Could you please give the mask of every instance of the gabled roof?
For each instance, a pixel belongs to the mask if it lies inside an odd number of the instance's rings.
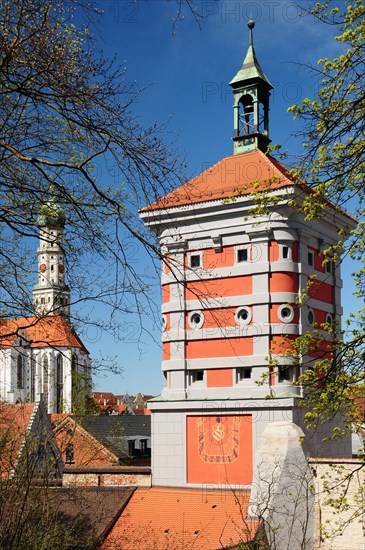
[[[0,402],[0,438],[1,442],[0,463],[0,477],[7,477],[14,468],[18,458],[20,449],[26,435],[32,413],[35,406],[34,403],[30,404],[9,404]]]
[[[259,150],[249,152],[230,156],[223,159],[194,178],[148,206],[141,209],[141,213],[153,210],[170,208],[210,201],[226,199],[263,191],[278,189],[294,185],[289,176],[289,170],[275,159]]]
[[[119,548],[130,550],[137,548],[158,548],[159,550],[176,549],[212,550],[230,547],[237,544],[241,541],[251,540],[256,533],[259,525],[257,521],[245,520],[247,513],[249,501],[249,492],[195,489],[157,488],[139,489],[135,492],[114,528],[103,544],[102,549]]]
[[[77,466],[85,466],[89,467],[98,465],[103,466],[118,464],[119,460],[126,457],[126,453],[120,448],[116,446],[106,445],[103,439],[95,437],[86,427],[85,428],[77,418],[69,414],[65,415],[51,414],[50,418],[59,449],[63,454],[70,442],[74,447],[74,464]]]
[[[23,476],[30,481],[38,476],[42,477],[46,476],[52,478],[60,476],[63,467],[62,463],[43,400],[34,403],[24,404],[9,404],[0,402],[0,477],[4,478],[18,476]]]
[[[80,339],[67,322],[60,315],[53,315],[39,318],[34,317],[0,320],[0,348],[6,349],[13,346],[19,334],[25,332],[24,336],[29,342],[31,348],[55,347],[73,347],[78,348],[84,353],[89,353]]]

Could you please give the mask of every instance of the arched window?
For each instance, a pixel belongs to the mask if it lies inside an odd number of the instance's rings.
[[[57,414],[62,412],[62,407],[63,385],[63,358],[61,354],[60,353],[57,357],[56,364],[56,410]]]
[[[30,401],[33,402],[35,401],[35,388],[36,368],[36,362],[34,357],[32,357],[31,360],[30,379]]]
[[[240,100],[240,135],[246,135],[251,134],[255,132],[254,123],[254,110],[253,99],[251,95],[247,94],[242,96]]]
[[[47,402],[48,404],[48,375],[49,367],[48,358],[46,354],[43,358],[42,365],[42,388],[43,398],[46,404]]]
[[[48,393],[48,358],[46,355],[43,357],[42,366],[42,382],[43,380],[42,389],[43,393],[46,394]]]
[[[24,373],[23,360],[23,356],[20,352],[18,355],[17,362],[17,389],[23,389],[24,387]]]
[[[78,358],[76,354],[72,354],[71,365],[71,369],[72,391],[72,409],[74,413],[78,401],[79,383],[78,360]]]

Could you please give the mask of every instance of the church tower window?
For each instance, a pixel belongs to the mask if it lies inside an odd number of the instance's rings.
[[[17,362],[17,389],[23,389],[24,387],[24,365],[23,356],[20,352],[18,355]]]

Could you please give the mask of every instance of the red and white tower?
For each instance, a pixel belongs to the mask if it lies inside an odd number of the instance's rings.
[[[161,395],[149,404],[152,413],[153,481],[155,485],[186,486],[209,484],[244,486],[251,484],[253,466],[260,435],[269,422],[285,420],[303,426],[303,413],[300,407],[301,389],[293,384],[308,363],[296,363],[282,356],[290,341],[316,325],[320,328],[325,322],[340,321],[342,311],[340,294],[341,286],[340,267],[324,261],[323,250],[338,241],[338,229],[355,224],[349,216],[328,204],[320,221],[307,221],[291,204],[293,199],[300,201],[311,189],[291,180],[287,169],[265,152],[269,143],[269,100],[271,85],[258,63],[253,46],[252,31],[254,24],[249,21],[250,39],[248,51],[241,68],[231,82],[234,98],[234,153],[141,211],[144,222],[158,236],[164,256],[162,273],[163,357],[162,368],[166,383]],[[317,456],[349,456],[350,446],[348,440],[332,443],[326,450],[322,445],[323,433],[316,433],[307,444],[306,451]],[[316,280],[309,290],[309,298],[300,309],[295,303],[313,274]],[[265,203],[253,214],[258,196],[266,196]],[[270,359],[276,359],[279,366],[270,368]]]

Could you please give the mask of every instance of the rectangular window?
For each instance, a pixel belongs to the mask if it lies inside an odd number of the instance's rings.
[[[325,272],[329,274],[332,274],[333,272],[333,262],[331,260],[327,260],[325,264]]]
[[[190,258],[190,266],[191,268],[195,268],[200,267],[200,262],[201,260],[200,255],[191,255]]]
[[[282,258],[285,259],[289,259],[290,256],[289,255],[290,248],[287,246],[283,246],[282,249]]]
[[[293,367],[288,367],[286,368],[280,368],[279,370],[279,374],[278,381],[281,382],[292,382],[293,380],[293,374],[294,370]]]
[[[248,249],[246,248],[241,249],[237,250],[237,261],[238,263],[243,262],[247,262],[248,260]]]
[[[129,440],[128,443],[128,453],[130,457],[133,457],[135,453],[135,440]]]
[[[65,463],[68,464],[73,464],[74,462],[74,445],[70,443],[70,444],[67,445],[65,451]]]
[[[308,265],[313,267],[314,263],[314,256],[312,251],[308,251]]]
[[[141,440],[140,441],[140,449],[141,455],[146,455],[147,453],[147,439],[143,439]]]
[[[252,369],[247,367],[237,368],[236,375],[237,379],[236,383],[238,383],[244,380],[250,379],[252,374]]]

